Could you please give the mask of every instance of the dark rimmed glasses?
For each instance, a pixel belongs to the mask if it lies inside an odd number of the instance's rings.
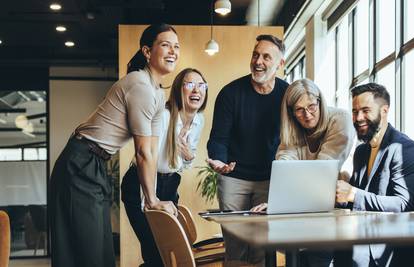
[[[199,90],[204,92],[207,91],[208,87],[208,84],[204,82],[197,83],[193,82],[185,82],[184,80],[183,85],[186,90],[193,91],[196,87]]]

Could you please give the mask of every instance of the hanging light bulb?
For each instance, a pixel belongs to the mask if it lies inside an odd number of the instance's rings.
[[[219,46],[217,42],[213,39],[213,3],[212,1],[210,16],[211,14],[211,25],[210,30],[211,36],[210,40],[206,43],[205,48],[205,52],[210,56],[212,56],[219,51]],[[213,1],[215,0],[211,0]]]
[[[28,118],[24,115],[18,115],[15,119],[15,123],[16,127],[21,129],[25,128],[28,124]]]
[[[231,12],[231,2],[228,0],[216,0],[214,8],[216,13],[218,13],[222,15],[225,15]]]
[[[210,39],[207,43],[205,48],[205,52],[209,55],[212,56],[216,53],[219,52],[219,46],[217,42],[213,39]]]

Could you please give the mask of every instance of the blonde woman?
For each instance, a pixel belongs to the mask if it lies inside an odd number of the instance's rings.
[[[344,163],[350,152],[353,145],[354,135],[355,135],[350,114],[344,110],[332,107],[328,107],[322,93],[315,83],[308,79],[302,79],[294,82],[288,87],[282,102],[281,113],[281,141],[276,156],[276,160],[326,160],[335,159],[340,161],[340,167]],[[311,252],[307,251],[301,255],[301,264],[304,266],[329,266],[332,258],[330,252],[321,251],[317,252]],[[252,211],[261,211],[267,209],[267,203],[263,203],[253,208]]]
[[[157,165],[157,183],[156,190],[157,198],[163,201],[171,201],[177,205],[179,197],[177,191],[181,178],[180,172],[185,168],[189,168],[195,156],[196,149],[204,123],[203,117],[201,113],[204,110],[207,103],[207,83],[200,71],[190,68],[186,68],[177,75],[173,83],[168,101],[162,115],[161,127],[162,129],[159,141],[159,155]],[[132,226],[141,244],[141,252],[146,266],[163,266],[162,262],[148,224],[141,208],[140,189],[137,179],[135,179],[137,170],[133,163],[130,168],[124,176],[121,187],[122,189],[121,194],[131,226]]]

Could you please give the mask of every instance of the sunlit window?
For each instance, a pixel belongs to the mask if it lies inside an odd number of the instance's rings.
[[[381,60],[387,56],[392,52],[395,51],[395,1],[387,0],[376,1],[377,5],[378,22],[376,27],[377,37],[377,61]]]
[[[0,149],[0,161],[18,161],[22,160],[22,151],[20,148],[16,148],[14,149]]]
[[[412,123],[413,120],[411,115],[414,114],[414,106],[412,100],[414,97],[414,74],[413,76],[414,70],[414,50],[413,50],[405,56],[405,73],[404,75],[405,79],[404,84],[405,82],[405,87],[404,108],[404,112],[405,116],[404,117],[405,133],[414,139],[414,123]]]
[[[290,84],[292,81],[292,74],[290,73],[286,75],[285,81]]]
[[[302,78],[302,74],[300,61],[294,68],[293,73],[294,80],[297,80]]]
[[[24,160],[38,160],[38,150],[35,148],[26,148],[22,151],[24,151]]]
[[[336,105],[341,108],[349,109],[350,105],[349,98],[350,100],[349,89],[350,83],[349,64],[348,31],[348,16],[346,16],[338,27],[337,36],[337,63],[338,69],[337,78],[337,82]]]
[[[294,66],[286,76],[285,80],[289,83],[291,83],[299,79],[305,78],[305,56],[303,56]]]
[[[405,35],[404,42],[406,42],[414,38],[414,1],[410,0],[405,0]]]
[[[388,65],[377,73],[377,83],[381,84],[381,85],[385,86],[390,95],[390,107],[388,115],[388,122],[390,122],[394,127],[395,125],[395,107],[396,109],[395,100],[395,64],[393,63]]]
[[[47,158],[47,149],[45,148],[38,148],[38,154],[39,158],[37,159],[42,160],[46,160]]]
[[[335,31],[330,31],[326,39],[327,40],[326,45],[324,52],[324,57],[319,61],[321,65],[320,67],[320,71],[323,72],[323,79],[317,81],[320,88],[323,93],[328,105],[335,106],[336,81],[336,77],[335,66],[336,62],[335,51],[336,42],[335,44]]]
[[[361,0],[357,6],[356,10],[355,19],[355,29],[354,27],[356,33],[354,42],[355,42],[355,75],[357,75],[368,69],[369,65],[369,0]]]

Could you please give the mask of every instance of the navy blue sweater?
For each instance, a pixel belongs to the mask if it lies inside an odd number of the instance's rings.
[[[264,95],[257,93],[254,89],[251,83],[251,75],[247,75],[236,80],[225,86],[218,95],[215,104],[213,123],[209,140],[207,146],[209,158],[216,160],[220,160],[225,163],[236,162],[236,166],[233,172],[226,175],[236,178],[253,181],[261,181],[270,179],[270,175],[271,163],[275,157],[276,152],[280,141],[280,108],[282,99],[288,85],[285,81],[276,78],[275,86],[273,90],[270,94]]]

